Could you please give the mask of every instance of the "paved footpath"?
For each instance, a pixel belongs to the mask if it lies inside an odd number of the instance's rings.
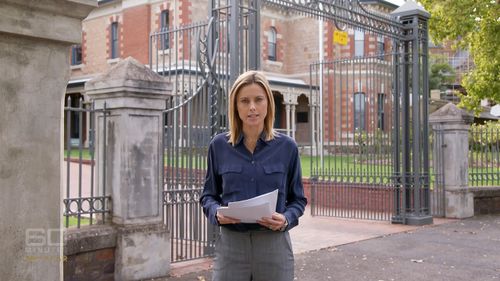
[[[446,281],[450,280],[479,281],[500,280],[500,215],[495,216],[480,216],[465,220],[436,220],[433,226],[415,227],[392,225],[388,223],[324,218],[305,218],[303,225],[292,232],[292,236],[300,240],[297,246],[304,248],[300,251],[295,250],[295,280],[306,281],[359,281],[363,280],[386,281],[426,281],[433,280]],[[187,266],[183,269],[180,267],[174,268],[172,277],[154,280],[158,281],[209,281],[211,276],[209,268],[212,262],[208,261]],[[327,221],[315,226],[329,231],[333,241],[330,247],[325,247],[309,250],[299,243],[307,244],[303,239],[308,238],[311,244],[322,244],[323,233],[318,233],[319,239],[314,239],[314,231],[304,227],[312,221],[318,223],[317,219]],[[346,230],[352,230],[353,241],[348,242],[350,234]],[[372,235],[361,236],[360,231]],[[337,224],[337,231],[331,228]],[[388,232],[385,228],[394,230]]]

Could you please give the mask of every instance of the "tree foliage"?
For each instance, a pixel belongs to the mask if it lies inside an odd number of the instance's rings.
[[[480,108],[480,102],[484,98],[500,104],[500,0],[419,0],[431,14],[429,25],[431,37],[438,43],[449,41],[455,42],[455,47],[468,49],[476,67],[463,78],[462,84],[467,91],[467,95],[461,98],[461,105],[478,112]]]
[[[435,57],[431,56],[430,63],[429,83],[429,87],[431,90],[438,89],[442,90],[443,85],[451,83],[455,81],[455,72],[452,66],[445,61]]]

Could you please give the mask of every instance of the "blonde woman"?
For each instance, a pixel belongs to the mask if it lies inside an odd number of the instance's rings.
[[[221,226],[221,233],[216,243],[213,277],[213,281],[292,281],[294,276],[294,259],[288,230],[297,225],[307,203],[303,190],[300,162],[297,146],[293,139],[273,130],[275,110],[274,99],[268,81],[262,73],[255,71],[249,71],[238,77],[231,90],[229,102],[229,132],[220,134],[214,137],[209,146],[207,173],[203,193],[200,199],[205,214],[212,224]],[[270,217],[262,218],[255,223],[242,223],[237,219],[224,216],[216,211],[221,206],[225,206],[230,202],[248,199],[272,191],[278,188],[278,200],[275,213]]]

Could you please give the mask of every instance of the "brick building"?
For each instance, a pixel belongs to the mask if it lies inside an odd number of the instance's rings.
[[[390,40],[381,36],[356,30],[347,30],[349,39],[347,45],[343,46],[332,42],[333,34],[336,27],[331,23],[323,22],[321,28],[318,20],[300,15],[296,13],[263,4],[261,8],[261,66],[270,81],[276,100],[276,128],[294,137],[300,145],[309,143],[311,138],[311,110],[317,110],[318,104],[314,104],[313,100],[318,100],[310,90],[310,66],[312,62],[320,60],[320,30],[323,30],[323,60],[360,57],[379,56],[382,59],[372,61],[383,68],[384,62],[384,53],[388,53],[391,47]],[[197,22],[205,21],[208,17],[208,2],[204,0],[191,0],[187,1],[171,0],[100,0],[95,10],[83,21],[82,44],[73,47],[71,51],[71,79],[67,88],[67,97],[71,97],[71,106],[77,106],[81,98],[85,99],[82,94],[84,83],[97,75],[106,71],[120,60],[130,56],[145,64],[149,64],[149,36],[151,32]],[[355,129],[369,129],[372,123],[366,116],[366,112],[384,110],[388,101],[382,94],[390,93],[390,83],[380,83],[376,86],[381,90],[369,92],[368,85],[373,86],[366,75],[358,77],[356,84],[349,89],[351,97],[345,101],[347,110],[327,110],[334,108],[333,104],[324,105],[324,121],[327,127],[334,114],[351,114],[341,126],[343,130],[350,134]],[[383,0],[362,0],[364,4],[380,12],[389,13],[398,6]],[[71,138],[79,138],[78,130],[72,130]],[[76,127],[79,117],[72,118],[71,126]],[[169,44],[168,39],[161,44]],[[89,120],[84,120],[84,128]],[[331,85],[338,82],[331,80]],[[359,68],[364,67],[360,61]],[[345,79],[340,76],[334,79]]]

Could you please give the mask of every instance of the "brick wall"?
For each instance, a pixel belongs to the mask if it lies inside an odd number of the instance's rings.
[[[377,212],[392,212],[394,204],[394,188],[389,186],[369,184],[341,183],[325,182],[318,182],[315,186],[315,206],[322,208],[344,209],[357,210],[355,209]],[[309,203],[311,203],[312,185],[310,179],[303,179],[304,191]]]
[[[64,264],[64,280],[67,281],[91,280],[100,281],[110,281],[114,280],[114,262],[115,264],[114,254],[115,248],[107,248],[93,251],[85,252],[67,256],[67,259]]]
[[[63,266],[63,275],[65,281],[75,281],[94,280],[101,281],[114,280],[114,272],[116,240],[116,231],[110,225],[96,225],[92,226],[86,226],[79,229],[75,228],[64,229],[64,245],[63,250],[65,258]]]
[[[481,188],[477,189],[475,187],[473,191],[474,195],[474,215],[493,214],[500,214],[500,187],[488,187],[486,188]]]
[[[123,27],[122,32],[123,36],[121,57],[125,58],[129,56],[133,57],[143,64],[149,64],[149,40],[151,16],[151,10],[149,5],[140,5],[123,10]]]

